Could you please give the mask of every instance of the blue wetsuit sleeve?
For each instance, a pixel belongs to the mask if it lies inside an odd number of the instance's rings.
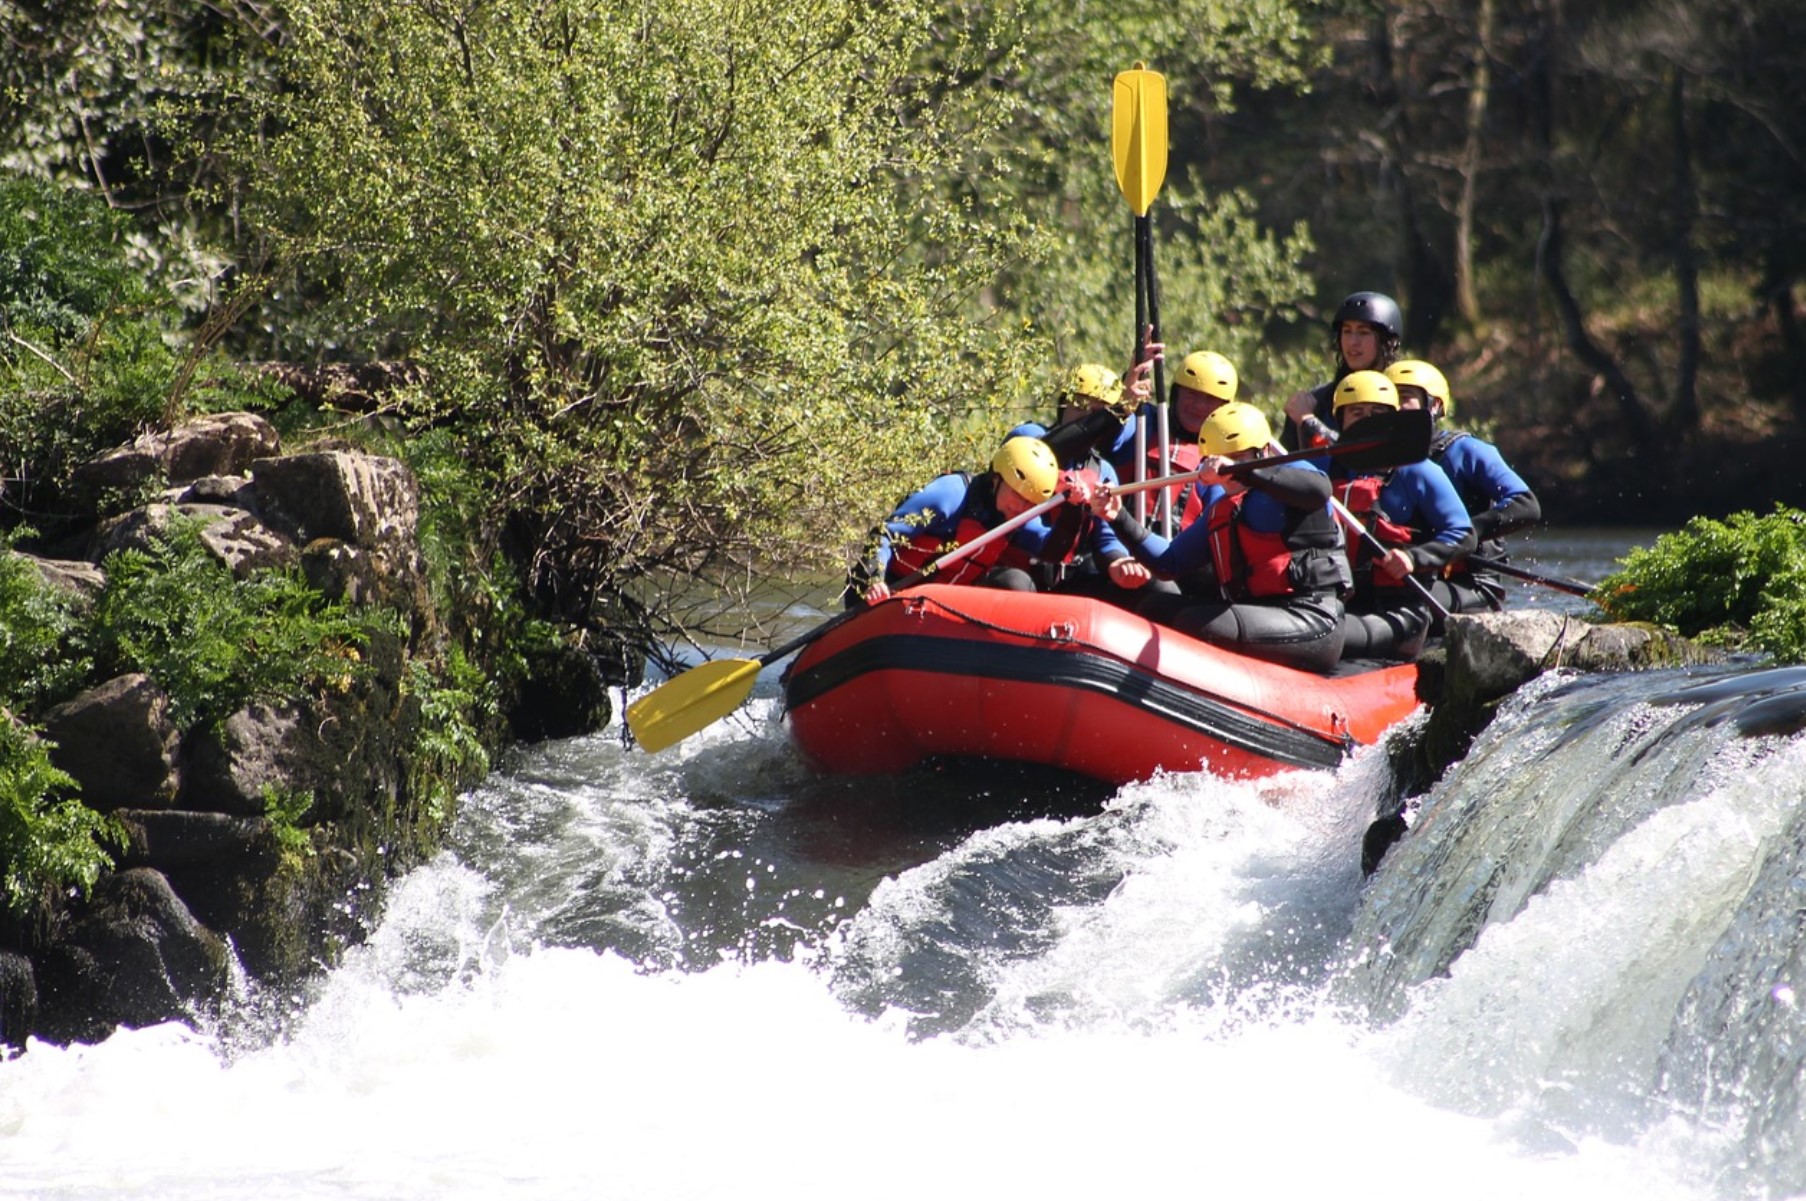
[[[1448,448],[1443,465],[1461,496],[1474,501],[1474,523],[1477,536],[1483,539],[1534,523],[1541,518],[1540,504],[1525,481],[1505,461],[1495,446],[1470,435],[1455,440]]]
[[[1387,510],[1405,512],[1408,524],[1430,536],[1411,547],[1411,555],[1419,568],[1438,569],[1472,550],[1476,542],[1471,521],[1452,482],[1444,471],[1431,461],[1399,467],[1382,493],[1382,503]],[[1405,503],[1394,510],[1387,494],[1400,485]]]
[[[877,547],[877,563],[880,573],[888,570],[892,557],[891,537],[925,536],[951,538],[958,528],[958,516],[964,505],[971,482],[957,472],[938,477],[899,504],[886,521]]]

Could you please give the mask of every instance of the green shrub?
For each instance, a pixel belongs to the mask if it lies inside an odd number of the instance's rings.
[[[145,551],[123,550],[105,560],[108,583],[96,604],[92,634],[95,662],[103,676],[140,670],[156,681],[169,697],[173,716],[182,725],[220,721],[249,702],[288,700],[308,688],[343,690],[366,669],[358,650],[369,641],[364,625],[347,605],[327,601],[294,570],[264,570],[240,580],[205,547],[199,521],[178,520]]]
[[[489,759],[480,734],[482,718],[492,717],[495,703],[488,681],[455,646],[436,675],[423,660],[409,661],[406,688],[419,699],[421,715],[419,734],[411,755],[408,780],[409,794],[420,816],[437,828],[450,818],[458,790],[480,779],[489,769]]]
[[[0,325],[7,333],[0,341],[0,447],[20,509],[45,509],[43,489],[55,487],[73,465],[124,440],[161,415],[181,362],[167,339],[174,329],[174,304],[148,287],[125,257],[129,222],[96,197],[20,176],[0,178]]]
[[[124,833],[117,820],[97,813],[68,796],[77,788],[73,779],[50,763],[49,748],[34,732],[0,711],[0,885],[8,908],[18,915],[30,911],[47,893],[72,887],[89,888],[112,861],[101,842],[123,843]]]
[[[76,650],[79,623],[74,597],[45,583],[28,559],[10,552],[10,539],[0,533],[0,706],[34,714],[74,693],[86,675],[89,663]]]
[[[1730,647],[1748,646],[1786,662],[1806,661],[1806,513],[1780,506],[1762,518],[1743,511],[1724,521],[1695,517],[1678,533],[1662,535],[1652,547],[1635,549],[1622,559],[1622,568],[1600,583],[1609,613],[1616,619],[1649,621],[1672,627],[1683,635]]]

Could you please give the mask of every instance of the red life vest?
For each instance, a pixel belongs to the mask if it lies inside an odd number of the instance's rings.
[[[939,557],[954,550],[984,533],[991,527],[971,516],[961,516],[951,539],[922,533],[901,538],[893,535],[892,553],[887,572],[892,582],[920,570]],[[994,540],[972,554],[943,569],[932,577],[933,582],[951,584],[973,583],[994,567],[1016,567],[1026,569],[1033,564],[1032,556],[1015,546],[1008,537]]]
[[[1147,478],[1151,479],[1170,474],[1177,474],[1196,470],[1200,464],[1201,456],[1197,441],[1182,436],[1171,443],[1169,461],[1163,464],[1158,446],[1150,445],[1147,452]],[[1176,529],[1186,529],[1203,514],[1202,494],[1205,490],[1195,479],[1182,484],[1169,485],[1160,491],[1169,494],[1174,508]]]
[[[1385,476],[1363,476],[1339,483],[1342,504],[1358,518],[1383,546],[1407,549],[1414,544],[1413,529],[1392,521],[1378,505],[1378,496],[1387,481]],[[1375,588],[1405,588],[1405,581],[1389,582],[1372,570],[1373,552],[1365,539],[1351,536],[1347,540],[1350,563],[1357,573],[1366,573]]]
[[[1226,596],[1231,600],[1292,595],[1296,590],[1292,582],[1291,567],[1295,552],[1288,547],[1282,531],[1264,532],[1253,530],[1241,517],[1241,508],[1249,493],[1244,490],[1220,498],[1210,507],[1207,516],[1210,546],[1216,577]]]

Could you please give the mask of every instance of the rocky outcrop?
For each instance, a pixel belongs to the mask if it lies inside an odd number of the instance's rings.
[[[1419,692],[1430,712],[1417,736],[1394,745],[1393,762],[1400,789],[1397,804],[1426,790],[1466,754],[1476,736],[1517,689],[1546,672],[1562,668],[1585,672],[1612,672],[1719,662],[1726,656],[1655,626],[1635,624],[1598,624],[1579,617],[1540,610],[1507,611],[1450,617],[1443,643],[1421,659]],[[1378,861],[1369,845],[1370,864]]]
[[[157,684],[139,673],[101,681],[38,717],[55,764],[78,782],[83,803],[113,816],[125,833],[113,866],[86,898],[74,898],[27,930],[0,923],[0,1041],[15,1043],[30,1035],[61,1041],[101,1038],[114,1027],[196,1017],[227,989],[233,954],[252,979],[286,983],[311,973],[358,937],[387,877],[433,844],[445,815],[412,794],[409,763],[420,734],[420,700],[407,685],[409,659],[431,652],[437,628],[418,542],[419,490],[410,470],[397,460],[337,447],[284,455],[275,429],[259,415],[239,413],[208,416],[101,456],[77,471],[72,494],[85,499],[87,520],[72,522],[34,563],[47,583],[89,601],[107,586],[102,564],[116,551],[148,548],[179,516],[200,521],[204,546],[239,578],[269,567],[296,568],[326,598],[399,615],[379,622],[340,686],[278,704],[256,702],[221,719],[180,727]],[[591,668],[563,661],[535,696],[547,708],[607,721],[608,695]]]

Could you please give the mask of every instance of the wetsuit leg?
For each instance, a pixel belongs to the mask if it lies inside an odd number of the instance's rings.
[[[1103,574],[1095,572],[1077,572],[1070,574],[1051,590],[1056,593],[1083,596],[1102,600],[1121,608],[1136,611],[1146,597],[1159,593],[1179,594],[1177,585],[1167,581],[1153,580],[1139,589],[1125,589]]]
[[[1032,575],[1023,569],[1014,567],[996,567],[987,572],[978,581],[979,586],[1017,591],[1032,592],[1039,591]]]
[[[1343,657],[1351,659],[1384,659],[1415,660],[1421,652],[1430,627],[1430,613],[1407,602],[1362,613],[1347,613],[1341,623],[1344,636]]]
[[[1138,611],[1189,635],[1267,661],[1311,672],[1331,671],[1343,654],[1342,604],[1332,596],[1305,596],[1256,603],[1199,602],[1182,598],[1155,597]],[[1166,617],[1153,616],[1164,611]]]

